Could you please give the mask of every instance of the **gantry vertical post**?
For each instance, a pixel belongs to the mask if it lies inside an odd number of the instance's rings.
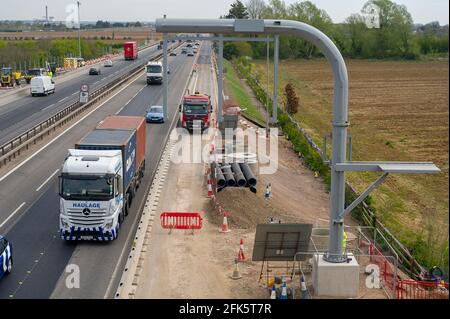
[[[223,117],[223,44],[224,46],[223,40],[223,36],[221,33],[220,38],[222,39],[218,41],[219,48],[218,67],[218,118],[218,122],[219,124],[223,122],[224,118]]]
[[[274,52],[274,74],[273,95],[273,102],[272,119],[272,123],[276,124],[277,123],[277,119],[278,97],[278,75],[279,53],[279,35],[275,35]]]
[[[163,89],[163,107],[164,121],[168,120],[168,81],[169,83],[168,74],[168,57],[167,50],[168,52],[167,39],[167,35],[168,34],[164,33],[163,38]]]

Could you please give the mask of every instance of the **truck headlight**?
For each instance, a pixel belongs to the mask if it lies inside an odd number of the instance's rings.
[[[105,224],[105,229],[111,229],[113,226],[113,220],[110,221]]]
[[[65,219],[61,218],[61,224],[62,228],[69,228],[69,224],[67,223]]]

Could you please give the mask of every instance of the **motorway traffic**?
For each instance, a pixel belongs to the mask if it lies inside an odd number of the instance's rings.
[[[50,136],[47,142],[18,165],[12,166],[0,179],[0,233],[6,235],[14,248],[14,258],[13,271],[0,282],[0,298],[107,298],[113,296],[128,252],[132,243],[132,238],[143,204],[146,189],[152,179],[162,151],[172,128],[177,124],[179,101],[184,93],[196,59],[184,54],[170,55],[169,96],[168,122],[147,125],[146,158],[145,174],[128,216],[122,226],[121,236],[112,242],[64,242],[59,235],[59,214],[60,206],[57,185],[57,177],[61,172],[61,166],[67,154],[67,149],[71,148],[103,119],[110,114],[144,116],[151,105],[162,105],[163,86],[157,85],[147,85],[146,74],[142,72],[82,116],[56,136]],[[60,110],[67,104],[76,100],[81,84],[88,84],[94,89],[120,76],[159,53],[156,47],[151,47],[140,52],[138,60],[126,61],[122,58],[114,61],[113,67],[101,67],[101,75],[89,76],[87,71],[60,83],[56,80],[56,94],[42,97],[21,96],[11,103],[0,105],[0,119],[1,143],[6,141]],[[72,264],[80,268],[80,289],[68,289],[66,283],[67,271]],[[208,57],[211,53],[211,45],[204,43],[198,55]]]
[[[105,67],[100,63],[99,68],[103,71],[99,76],[89,76],[89,68],[83,68],[83,72],[77,71],[77,76],[62,79],[55,77],[55,94],[47,96],[32,97],[28,89],[20,93],[18,98],[13,101],[0,101],[0,145],[10,140],[14,137],[30,128],[61,110],[67,105],[77,100],[80,88],[82,84],[86,84],[90,86],[90,91],[92,91],[108,82],[113,81],[133,68],[160,52],[155,45],[141,51],[137,60],[130,61],[126,61],[121,57],[115,61],[113,67]]]

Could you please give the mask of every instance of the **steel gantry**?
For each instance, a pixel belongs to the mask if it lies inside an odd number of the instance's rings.
[[[323,257],[327,262],[336,263],[342,263],[347,261],[347,257],[343,249],[342,243],[344,227],[343,217],[356,206],[391,173],[436,173],[440,171],[433,163],[363,162],[353,162],[347,159],[347,143],[349,122],[348,117],[348,76],[346,64],[339,50],[329,37],[316,28],[302,22],[286,20],[245,20],[223,19],[156,19],[156,31],[166,35],[170,33],[219,34],[251,34],[280,36],[286,35],[299,37],[309,41],[318,47],[332,66],[334,85],[332,131],[332,154],[330,162],[331,176],[330,221],[329,243],[328,251]],[[357,198],[354,203],[345,208],[345,172],[356,172],[359,171],[378,171],[384,174]],[[163,58],[167,60],[167,48]],[[167,99],[164,100],[165,106],[167,108]],[[219,101],[222,94],[219,92]],[[219,68],[221,64],[219,60]]]

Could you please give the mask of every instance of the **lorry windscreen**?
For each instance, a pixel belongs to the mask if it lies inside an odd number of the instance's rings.
[[[61,196],[67,200],[111,200],[114,196],[114,179],[110,176],[87,176],[63,175],[61,183]]]
[[[191,114],[207,114],[208,112],[208,105],[206,104],[185,104],[183,109],[184,111],[184,113]]]
[[[147,69],[147,73],[162,73],[162,67],[158,65],[151,65],[153,66],[148,66]]]
[[[28,75],[35,76],[40,76],[41,74],[41,70],[37,69],[32,69],[28,71]]]

